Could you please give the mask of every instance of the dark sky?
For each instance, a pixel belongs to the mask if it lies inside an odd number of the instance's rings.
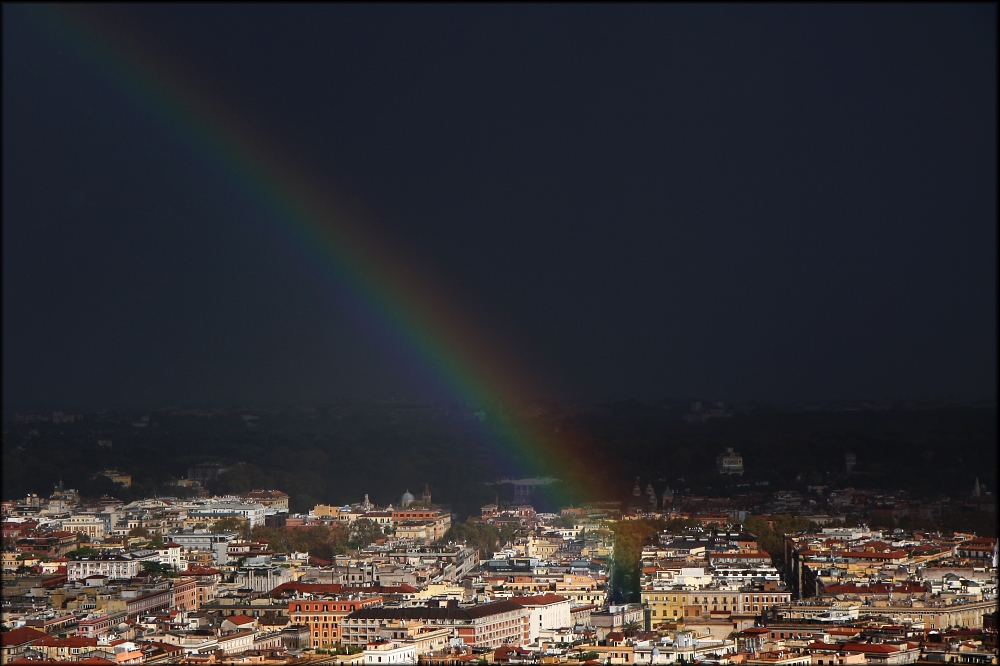
[[[483,330],[551,397],[583,399],[691,397],[793,401],[923,396],[996,397],[996,9],[995,5],[398,6],[182,4],[91,8],[89,21],[134,37],[144,50],[239,113],[316,176],[361,202],[385,237],[431,274],[463,316]],[[283,232],[222,174],[207,154],[142,101],[140,90],[43,11],[3,4],[3,396],[6,409],[38,405],[74,407],[321,400],[340,396],[431,397],[322,283],[324,269],[278,237]]]

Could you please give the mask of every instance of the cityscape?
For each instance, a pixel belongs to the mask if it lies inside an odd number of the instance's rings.
[[[320,498],[252,484],[267,477],[243,460],[191,456],[177,432],[169,449],[175,462],[127,468],[145,441],[156,442],[183,421],[191,433],[239,440],[245,450],[275,437],[268,460],[278,468],[297,446],[292,431],[322,432],[326,416],[338,421],[364,411],[372,424],[382,423],[399,405],[344,404],[244,410],[198,409],[137,413],[20,412],[4,422],[5,488],[17,487],[6,472],[44,447],[60,452],[57,434],[86,455],[70,469],[36,468],[37,477],[60,474],[52,487],[3,500],[4,659],[126,663],[690,663],[741,664],[992,662],[996,659],[997,552],[995,472],[970,470],[965,487],[947,487],[949,461],[939,461],[936,489],[875,487],[869,447],[842,452],[837,468],[781,480],[752,469],[754,445],[720,447],[700,471],[684,466],[687,478],[622,478],[620,496],[562,505],[558,476],[520,478],[483,476],[441,488],[436,481],[392,489],[378,469],[352,471],[371,491],[350,496],[346,475],[328,474],[330,493]],[[715,405],[715,420],[696,402],[658,407],[663,423],[697,435],[729,419],[777,418],[885,418],[892,413],[933,417],[941,430],[952,413],[963,415],[963,435],[978,415],[994,419],[994,407],[932,404],[826,405],[774,408]],[[429,406],[394,417],[405,424],[438,413],[460,423],[480,423],[478,411]],[[608,412],[613,406],[555,410],[549,405],[548,417]],[[456,498],[487,497],[478,507]]]
[[[3,4],[3,314],[0,665],[357,665],[998,666],[997,236],[997,6],[993,4],[7,3]]]

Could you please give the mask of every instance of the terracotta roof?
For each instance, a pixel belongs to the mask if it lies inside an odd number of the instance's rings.
[[[153,649],[160,649],[168,653],[172,652],[183,651],[183,647],[171,644],[159,642],[160,641],[149,641],[143,643],[144,647],[146,645]]]
[[[472,620],[502,613],[522,610],[521,606],[511,601],[504,600],[472,607],[453,607],[437,608],[421,606],[415,607],[368,607],[357,610],[349,614],[348,618],[363,618],[397,620],[416,619],[451,619]]]
[[[234,615],[226,618],[226,620],[234,624],[239,625],[254,623],[256,620],[255,618],[244,615]]]
[[[872,653],[879,653],[888,654],[898,652],[901,646],[890,644],[848,643],[843,646],[842,651],[847,652]]]
[[[5,647],[19,646],[35,640],[46,635],[45,633],[28,627],[23,627],[0,634],[0,646]]]
[[[294,582],[287,582],[278,586],[271,590],[270,595],[275,596],[285,592],[291,592],[319,594],[340,594],[343,588],[343,584],[304,583]]]
[[[63,638],[49,635],[44,635],[35,641],[32,645],[36,646],[59,647],[66,647],[70,648],[77,647],[96,647],[97,643],[97,638],[91,638],[79,636],[71,636]]]
[[[531,605],[548,605],[567,601],[567,598],[556,594],[547,593],[541,595],[512,597],[510,600],[522,606]]]

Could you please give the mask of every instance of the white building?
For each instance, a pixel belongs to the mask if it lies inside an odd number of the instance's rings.
[[[743,475],[744,469],[742,456],[735,452],[732,447],[727,447],[725,451],[717,457],[717,470],[719,474],[736,475]]]
[[[367,645],[363,653],[365,664],[413,664],[417,663],[416,649],[414,644],[402,642],[388,642],[384,643],[376,643]]]
[[[229,542],[236,540],[237,534],[230,532],[200,532],[170,534],[171,541],[180,545],[186,550],[213,551],[213,564],[222,565],[229,563],[229,558],[227,550]]]
[[[713,577],[711,573],[706,573],[705,569],[700,567],[683,567],[675,578],[677,584],[697,588],[702,588],[712,583]]]
[[[252,567],[238,570],[235,577],[235,582],[239,588],[250,589],[259,592],[267,593],[282,584],[292,581],[291,569],[277,566],[275,567]]]
[[[199,517],[213,520],[217,520],[229,516],[234,516],[249,521],[251,529],[259,525],[263,525],[265,520],[265,508],[263,504],[258,503],[234,501],[217,501],[208,503],[188,511],[189,517],[194,518]]]
[[[750,584],[770,581],[779,582],[781,578],[779,573],[775,567],[764,565],[749,567],[730,566],[714,568],[713,572],[714,582],[724,589],[739,589]]]
[[[187,561],[182,558],[182,553],[183,547],[179,544],[172,542],[167,542],[161,547],[155,549],[157,553],[157,558],[160,563],[171,566],[178,571],[186,569]]]
[[[573,624],[571,617],[571,602],[568,598],[554,594],[548,593],[540,595],[525,597],[515,597],[510,600],[526,609],[529,619],[529,642],[533,642],[538,639],[542,631],[571,628]]]
[[[126,554],[89,556],[81,557],[67,561],[67,577],[69,581],[79,580],[94,575],[102,575],[114,579],[126,579],[135,577],[141,569],[141,561]]]

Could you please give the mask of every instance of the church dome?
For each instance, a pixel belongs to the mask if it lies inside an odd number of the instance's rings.
[[[415,497],[407,490],[401,497],[401,503],[404,507],[410,504],[415,501]]]

